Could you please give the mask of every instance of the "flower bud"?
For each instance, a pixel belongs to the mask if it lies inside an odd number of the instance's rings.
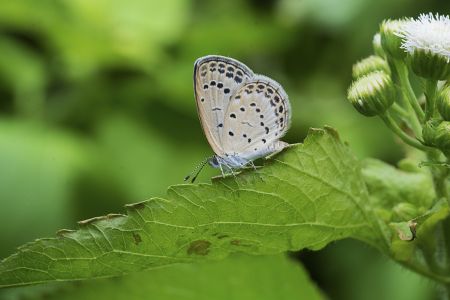
[[[402,59],[406,57],[406,52],[401,48],[402,42],[402,38],[400,37],[405,21],[403,20],[386,20],[382,22],[380,27],[381,43],[383,49],[386,54],[396,59]]]
[[[381,57],[372,55],[360,61],[353,65],[352,74],[354,79],[358,79],[359,78],[375,71],[382,71],[386,73],[386,74],[390,74],[390,71],[389,66],[386,61],[382,58]]]
[[[450,121],[441,121],[437,119],[432,119],[426,123],[423,129],[423,138],[426,145],[434,147],[440,149],[446,156],[450,155]]]
[[[408,59],[412,69],[417,75],[428,79],[441,80],[449,79],[450,73],[450,18],[447,16],[428,14],[421,14],[418,19],[410,19],[402,26],[403,30],[398,34],[402,39],[402,47],[408,54]]]
[[[443,80],[447,79],[450,75],[450,63],[446,57],[428,50],[416,49],[413,53],[409,55],[408,60],[414,73],[419,76],[424,78],[438,80]]]
[[[375,116],[384,113],[393,103],[395,96],[395,89],[390,76],[383,72],[379,71],[375,71],[360,78],[353,82],[348,91],[348,99],[357,110],[362,114],[366,116]]]
[[[381,42],[381,37],[380,33],[376,33],[373,38],[372,42],[373,48],[375,55],[376,55],[380,57],[384,58],[386,55],[383,49]]]
[[[444,120],[449,121],[450,121],[450,85],[447,85],[443,87],[443,89],[438,93],[437,100],[437,107],[440,114]]]

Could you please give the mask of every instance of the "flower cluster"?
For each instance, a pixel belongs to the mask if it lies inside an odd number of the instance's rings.
[[[435,14],[421,14],[417,19],[409,18],[394,20],[386,20],[381,23],[379,32],[374,35],[373,42],[374,54],[356,63],[353,67],[352,73],[354,81],[348,91],[348,98],[351,104],[362,114],[366,116],[379,116],[391,130],[409,145],[426,152],[438,149],[450,160],[450,17]],[[423,97],[414,91],[410,83],[410,70],[417,76],[423,87]]]

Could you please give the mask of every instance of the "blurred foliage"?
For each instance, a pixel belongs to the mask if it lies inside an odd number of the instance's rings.
[[[180,264],[148,271],[135,273],[128,276],[106,279],[93,280],[85,282],[71,282],[66,284],[41,286],[35,286],[19,289],[12,289],[5,293],[5,300],[22,300],[35,299],[37,294],[48,300],[55,299],[61,300],[78,299],[88,300],[107,299],[111,300],[132,299],[146,299],[150,297],[157,300],[186,299],[207,300],[211,299],[220,300],[231,300],[248,299],[271,300],[275,299],[286,300],[292,299],[292,295],[299,295],[298,299],[313,300],[323,299],[322,295],[311,281],[302,266],[283,255],[275,256],[254,256],[234,255],[226,260],[209,263],[187,264]],[[273,276],[274,272],[278,276]]]
[[[37,237],[51,235],[59,227],[73,227],[74,221],[114,211],[120,212],[124,203],[137,201],[164,194],[167,185],[177,183],[211,152],[204,138],[197,118],[192,89],[192,67],[195,59],[206,54],[220,54],[234,57],[248,64],[255,72],[265,74],[282,83],[291,98],[294,120],[286,141],[299,143],[310,126],[333,125],[361,158],[369,156],[392,162],[400,157],[395,141],[377,120],[360,117],[345,100],[346,89],[350,82],[353,62],[368,55],[372,37],[382,19],[416,15],[422,12],[449,12],[450,4],[445,1],[401,0],[397,1],[341,0],[273,0],[269,1],[241,0],[220,1],[154,0],[106,1],[70,0],[16,0],[0,2],[0,216],[3,225],[0,236],[0,257],[12,253],[15,247]],[[410,288],[408,283],[400,280],[402,273],[385,268],[379,276],[401,281],[404,288]],[[347,270],[339,277],[353,279],[352,285],[357,285],[360,277],[351,277],[352,270]],[[217,171],[208,169],[199,179],[206,181]],[[341,254],[329,250],[329,261],[339,260]],[[329,264],[316,266],[326,272]]]

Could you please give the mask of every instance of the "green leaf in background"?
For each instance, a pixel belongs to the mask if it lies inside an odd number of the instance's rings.
[[[406,171],[394,167],[379,160],[373,159],[365,159],[363,165],[363,175],[371,197],[376,204],[377,207],[382,208],[388,211],[394,211],[395,206],[403,202],[413,204],[424,213],[432,205],[435,195],[432,186],[433,184],[426,167],[419,171],[411,170]],[[403,220],[395,219],[399,221],[406,221],[404,218]]]
[[[79,139],[74,135],[70,135],[61,130],[52,129],[40,123],[19,121],[12,119],[0,120],[0,218],[2,226],[2,232],[0,236],[0,257],[8,254],[19,245],[43,235],[51,234],[58,228],[71,224],[76,219],[73,210],[72,196],[70,188],[79,173],[89,168],[92,147],[87,141]]]
[[[436,243],[444,241],[440,229],[443,220],[449,215],[450,211],[447,201],[443,199],[432,205],[435,197],[431,179],[426,168],[421,169],[409,167],[408,162],[399,163],[405,170],[396,168],[378,160],[368,159],[364,161],[362,174],[369,190],[371,204],[375,213],[378,217],[380,226],[383,230],[384,235],[390,240],[389,255],[397,261],[419,273],[443,282],[450,282],[450,278],[438,275],[440,271],[435,257],[430,257],[429,253],[435,253]]]
[[[241,300],[257,299],[261,300],[286,299],[303,299],[308,300],[325,299],[311,281],[301,265],[284,256],[251,256],[237,255],[221,261],[193,264],[183,264],[132,274],[118,278],[102,279],[79,283],[73,283],[44,286],[38,286],[6,291],[4,300],[29,300],[39,298],[44,295],[47,300],[56,299],[60,300],[81,299],[88,300],[107,299],[112,300],[133,299],[155,299],[162,300],[166,299],[193,300],[211,299],[218,300]]]
[[[174,263],[223,258],[232,252],[243,252],[251,254],[270,254],[305,248],[320,249],[332,241],[348,237],[356,237],[381,248],[385,246],[376,224],[366,213],[368,198],[358,162],[341,142],[333,129],[312,129],[304,143],[293,146],[257,171],[244,172],[239,176],[216,180],[211,184],[172,186],[169,190],[166,198],[156,198],[128,206],[128,215],[110,215],[80,222],[80,229],[76,231],[60,231],[57,238],[43,239],[22,246],[17,253],[3,260],[0,265],[0,286],[11,286],[56,281],[76,280],[99,277],[108,277]]]

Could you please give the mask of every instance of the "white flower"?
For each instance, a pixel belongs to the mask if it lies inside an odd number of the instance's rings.
[[[412,54],[417,50],[422,50],[433,54],[443,56],[449,63],[450,59],[450,19],[448,15],[443,15],[428,13],[430,14],[421,14],[418,19],[410,19],[406,21],[402,28],[402,31],[397,33],[403,40],[401,48],[410,54]]]

